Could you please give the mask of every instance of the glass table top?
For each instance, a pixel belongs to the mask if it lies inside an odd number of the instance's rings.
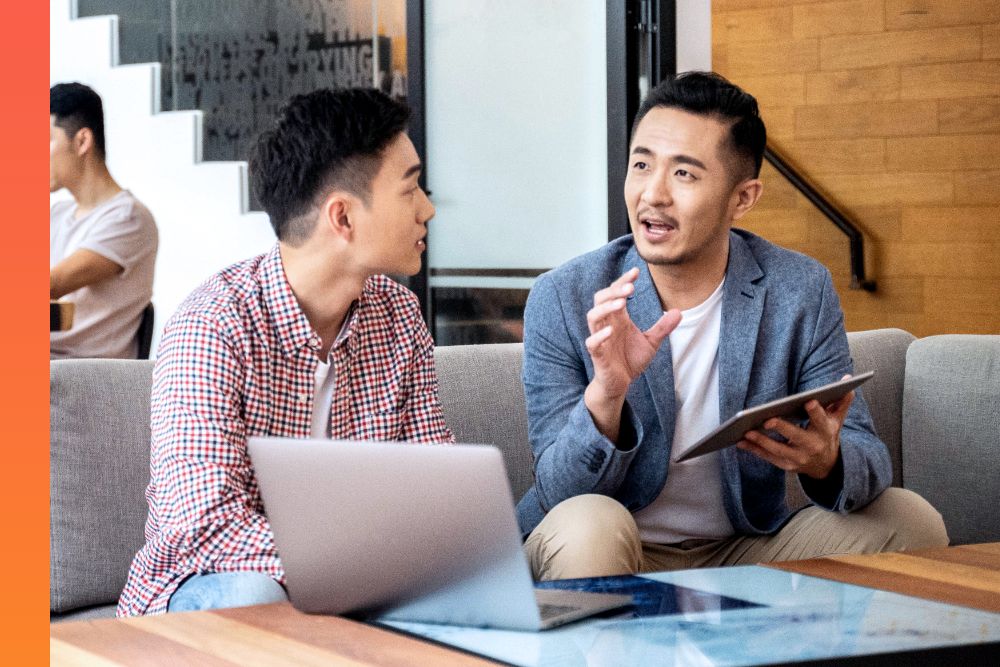
[[[1000,642],[1000,614],[935,602],[758,566],[745,566],[546,583],[542,587],[636,594],[637,603],[630,608],[542,632],[521,632],[402,622],[382,622],[386,626],[515,665],[528,666],[696,665],[700,666],[774,664]],[[982,654],[997,653],[1000,665],[1000,644],[978,648]]]

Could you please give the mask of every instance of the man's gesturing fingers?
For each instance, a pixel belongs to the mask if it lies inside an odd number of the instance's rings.
[[[649,328],[644,334],[647,339],[654,349],[658,349],[663,341],[677,326],[680,322],[682,317],[681,312],[677,309],[671,309],[663,314],[656,323]]]
[[[600,357],[602,344],[608,340],[614,328],[609,325],[595,332],[585,340],[585,345],[592,358],[596,359]]]
[[[606,288],[598,291],[594,294],[594,305],[596,306],[604,302],[617,298],[623,298],[629,296],[634,290],[634,282],[638,277],[639,271],[636,267],[627,271]]]
[[[609,323],[604,321],[611,315],[625,308],[626,302],[626,298],[617,298],[594,306],[587,314],[588,327],[591,333],[595,333]]]

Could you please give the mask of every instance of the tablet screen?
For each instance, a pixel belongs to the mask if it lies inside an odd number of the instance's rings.
[[[869,371],[852,377],[746,409],[739,412],[674,459],[678,463],[736,444],[746,432],[760,428],[764,422],[774,417],[784,417],[804,412],[804,404],[814,399],[827,406],[873,377],[875,371]]]

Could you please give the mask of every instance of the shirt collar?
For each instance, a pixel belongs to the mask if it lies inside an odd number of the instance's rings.
[[[308,320],[288,282],[284,269],[280,253],[280,244],[276,243],[272,249],[265,255],[258,269],[259,280],[267,309],[285,355],[292,355],[304,346],[309,346],[317,352],[321,346],[321,339]],[[370,297],[369,293],[371,278],[369,278],[358,300],[352,303],[341,331],[332,348],[337,348],[350,338],[357,326],[359,312]]]
[[[313,329],[297,300],[287,280],[280,254],[280,246],[277,242],[272,249],[264,255],[258,269],[258,277],[268,314],[281,346],[286,355],[291,355],[303,346],[310,345],[319,350],[319,337]]]

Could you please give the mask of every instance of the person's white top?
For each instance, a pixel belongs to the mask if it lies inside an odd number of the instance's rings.
[[[672,450],[677,453],[689,447],[719,425],[719,382],[718,353],[724,280],[703,303],[682,312],[681,322],[669,337],[672,356],[676,411]],[[671,462],[664,488],[651,504],[634,514],[642,541],[659,544],[674,544],[690,539],[720,539],[734,535],[734,530],[723,506],[720,453],[714,453],[682,463]]]
[[[316,439],[330,437],[331,428],[330,419],[334,392],[336,387],[337,369],[331,361],[332,355],[328,353],[327,358],[318,363],[314,376],[314,396],[310,437]],[[332,346],[340,344],[346,335],[348,324],[354,309],[353,303]]]
[[[155,259],[158,246],[158,232],[152,215],[129,191],[124,190],[77,219],[77,204],[71,200],[53,203],[50,210],[50,268],[78,250],[88,249],[124,267],[121,274],[79,289],[62,297],[74,304],[73,325],[68,331],[50,332],[50,358],[82,357],[136,358],[138,346],[136,336],[143,309],[151,301]]]

